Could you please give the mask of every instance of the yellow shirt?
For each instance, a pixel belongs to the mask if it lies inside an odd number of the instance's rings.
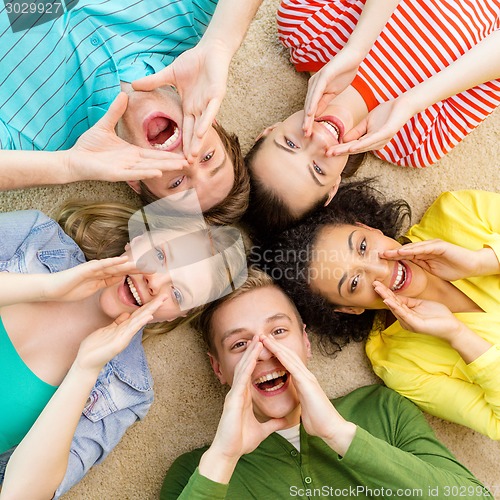
[[[375,321],[373,329],[367,341],[366,351],[375,372],[390,387],[413,401],[422,409],[435,416],[470,427],[494,439],[500,439],[500,274],[490,276],[467,278],[452,283],[475,302],[485,312],[455,313],[456,317],[480,336],[492,344],[490,349],[471,363],[466,364],[458,353],[445,341],[431,336],[406,331],[397,321],[384,330],[380,314]],[[420,223],[412,227],[405,237],[414,242],[438,238],[474,250],[487,246],[493,249],[500,262],[500,194],[470,190],[443,193],[426,212]]]

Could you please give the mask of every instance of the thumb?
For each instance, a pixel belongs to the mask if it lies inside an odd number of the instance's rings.
[[[286,418],[279,418],[275,419],[271,419],[266,422],[262,423],[262,428],[266,436],[268,436],[274,432],[283,429],[287,425],[287,421]]]
[[[357,140],[362,136],[366,134],[367,130],[367,121],[368,120],[364,119],[354,127],[344,134],[342,140],[344,143],[352,141]]]
[[[114,322],[117,325],[119,325],[131,317],[129,313],[123,313],[115,319]]]
[[[128,102],[128,95],[124,92],[120,92],[113,102],[111,104],[108,110],[104,116],[96,123],[106,129],[114,130],[118,122],[125,112],[127,108]]]
[[[139,91],[150,91],[164,85],[175,85],[175,77],[173,69],[171,66],[168,66],[155,74],[147,76],[132,82],[132,89]]]

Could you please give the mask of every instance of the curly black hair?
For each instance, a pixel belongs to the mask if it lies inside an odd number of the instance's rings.
[[[283,232],[272,242],[263,247],[253,247],[249,261],[270,275],[292,298],[307,325],[320,336],[321,347],[328,354],[333,354],[350,341],[360,341],[367,337],[372,327],[375,311],[368,310],[359,315],[334,312],[334,306],[321,296],[310,289],[308,281],[308,273],[314,244],[321,229],[325,226],[362,223],[378,229],[391,238],[400,236],[412,217],[408,203],[402,199],[389,201],[373,186],[374,178],[342,184],[330,205],[317,210],[301,223]]]

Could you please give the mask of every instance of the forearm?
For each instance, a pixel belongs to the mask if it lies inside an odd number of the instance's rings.
[[[346,42],[345,48],[358,54],[358,63],[360,63],[367,55],[386,24],[391,15],[399,3],[399,0],[367,0],[364,6],[358,22],[347,43]]]
[[[60,151],[55,152],[41,151],[7,150],[0,150],[0,163],[2,167],[0,178],[0,191],[14,189],[19,189],[38,186],[64,184],[72,181],[66,161],[66,151]]]
[[[45,300],[44,295],[45,285],[48,279],[51,279],[51,274],[27,274],[4,272],[0,272],[0,307],[26,302],[36,302]]]
[[[232,55],[236,52],[243,40],[249,26],[263,0],[220,0],[206,31],[200,42],[209,46],[215,42],[221,43],[222,42]]]
[[[415,115],[435,103],[486,82],[500,78],[500,30],[497,30],[484,39],[451,64],[430,78],[404,93],[401,97],[405,99]]]
[[[90,392],[96,380],[98,374],[93,371],[80,369],[75,363],[58,389],[23,440],[17,447],[8,464],[4,481],[2,495],[6,498],[51,498],[62,480],[66,471],[72,439],[83,408]]]

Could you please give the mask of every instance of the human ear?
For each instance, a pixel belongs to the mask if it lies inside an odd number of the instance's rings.
[[[356,222],[355,224],[356,226],[361,227],[367,230],[377,232],[381,234],[383,234],[383,233],[380,229],[374,228],[370,226],[364,224],[360,222]]]
[[[339,188],[341,180],[341,178],[339,175],[338,178],[334,186],[330,189],[328,193],[328,197],[325,203],[324,202],[324,206],[326,206],[330,203],[337,192]]]
[[[215,374],[219,380],[222,385],[226,384],[227,382],[221,370],[220,364],[215,356],[209,352],[206,354],[208,354],[211,366]]]
[[[266,137],[280,122],[278,122],[274,124],[270,126],[269,126],[262,131],[256,138],[254,142],[256,142],[262,138],[262,137]]]
[[[140,181],[134,180],[136,181],[126,181],[126,182],[133,191],[140,195],[141,194]]]
[[[358,315],[362,314],[365,310],[364,308],[355,306],[338,306],[334,308],[334,312],[337,312],[347,314],[353,314]]]

